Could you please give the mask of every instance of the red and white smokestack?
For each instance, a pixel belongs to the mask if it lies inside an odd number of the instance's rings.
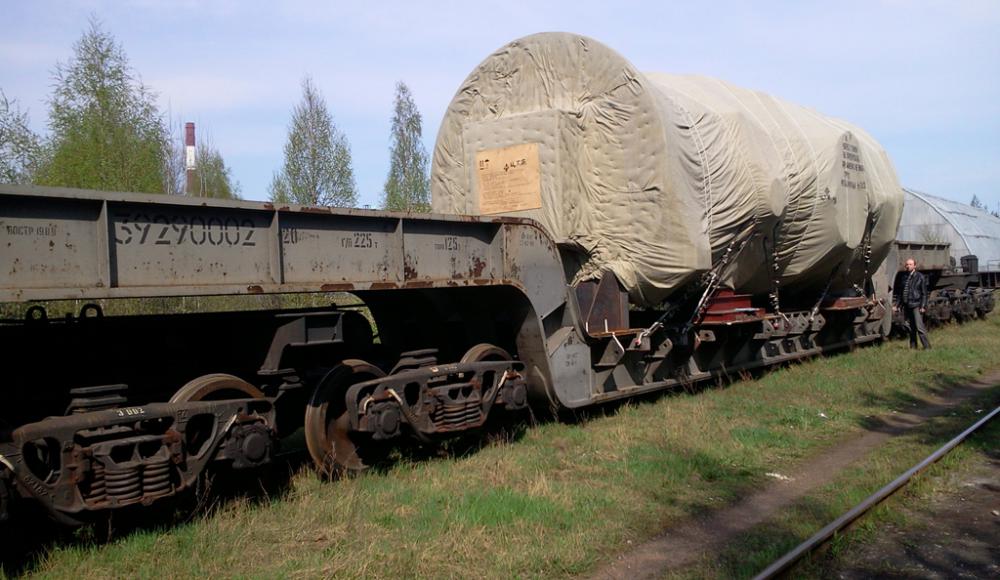
[[[197,191],[196,182],[195,129],[195,125],[192,121],[185,124],[185,146],[186,168],[186,195],[195,195]]]

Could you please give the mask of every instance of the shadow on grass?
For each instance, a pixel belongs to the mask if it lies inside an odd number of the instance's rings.
[[[806,497],[796,502],[794,506],[750,531],[737,535],[714,561],[702,564],[713,568],[719,577],[751,578],[818,530],[838,517],[846,510],[834,509],[832,502],[814,497]],[[960,405],[927,405],[913,412],[932,420],[915,423],[909,427],[893,422],[868,420],[871,429],[896,435],[904,432],[916,442],[932,450],[942,446],[1000,403],[1000,388],[975,395]],[[985,578],[996,570],[986,567],[974,551],[963,549],[960,542],[946,545],[930,554],[920,548],[939,541],[928,537],[915,542],[903,552],[901,547],[887,568],[880,553],[846,577],[909,577],[893,573],[902,565],[921,567],[933,576],[951,577],[958,571]],[[878,539],[882,531],[876,527],[885,517],[869,513],[857,521],[790,572],[786,577],[843,577],[839,568],[846,568],[852,555]],[[964,444],[993,465],[1000,465],[1000,449],[996,444],[1000,429],[1000,421],[994,421],[970,437]],[[951,517],[952,524],[948,531],[951,537],[983,537],[983,529],[965,521],[962,517]],[[845,482],[843,488],[860,485],[859,493],[873,493],[896,475],[887,474],[884,481],[869,484]],[[966,380],[953,381],[952,377],[937,377],[927,386],[950,388]],[[980,481],[979,486],[991,493],[1000,492],[1000,486]],[[904,465],[895,470],[902,474],[911,465]],[[908,397],[893,397],[892,400],[908,400]]]
[[[897,389],[884,393],[865,393],[865,405],[876,408],[897,408],[901,413],[884,416],[860,417],[858,423],[867,430],[895,435],[905,433],[925,424],[926,420],[957,412],[968,402],[958,405],[948,401],[949,397],[969,395],[973,388],[969,386],[969,377],[964,375],[936,373],[933,377],[919,382],[918,386],[925,392],[942,400],[939,404]],[[971,401],[980,401],[997,399],[1000,395],[990,395],[988,391],[984,391],[980,394],[972,396]]]
[[[910,578],[917,569],[921,577],[991,577],[995,572],[991,559],[982,557],[982,550],[961,541],[941,542],[941,534],[946,531],[949,538],[984,538],[983,524],[972,522],[966,513],[933,514],[934,526],[915,525],[911,522],[887,529],[887,523],[895,517],[877,512],[869,512],[842,530],[832,539],[821,545],[779,577],[788,578]],[[799,501],[783,515],[773,519],[736,538],[706,566],[714,567],[716,576],[730,578],[751,578],[847,511],[835,509],[827,502],[811,497]],[[1000,453],[995,446],[996,429],[993,433],[980,436],[977,443],[969,443],[984,457],[994,465],[1000,465]],[[908,501],[891,496],[888,505],[890,509]],[[1000,492],[988,483],[979,483],[981,487],[993,493]]]
[[[266,468],[245,471],[213,470],[200,479],[196,489],[183,492],[177,496],[162,500],[147,507],[136,505],[94,516],[81,527],[74,529],[55,523],[41,507],[29,502],[21,502],[12,506],[10,521],[0,523],[0,575],[16,576],[32,573],[43,563],[46,553],[57,548],[81,548],[102,546],[141,532],[166,529],[187,524],[199,518],[206,517],[234,502],[264,503],[287,495],[294,475],[302,469],[307,459],[306,454],[294,454],[282,458]]]
[[[389,471],[401,461],[408,462],[422,462],[435,459],[453,459],[471,456],[489,446],[514,443],[521,440],[531,427],[547,420],[546,418],[538,418],[529,411],[512,413],[497,413],[489,415],[485,425],[479,429],[436,441],[425,442],[411,441],[401,441],[397,449],[398,455],[394,454],[373,468],[378,472]]]
[[[738,536],[720,553],[716,555],[714,565],[717,569],[718,577],[729,578],[751,578],[758,574],[779,558],[800,544],[805,538],[803,531],[804,526],[811,525],[818,529],[839,515],[823,503],[813,500],[802,500],[781,520],[772,520]]]
[[[902,527],[887,531],[877,517],[865,516],[872,525],[869,530],[844,535],[839,549],[820,554],[801,564],[800,569],[806,576],[812,575],[833,578],[910,578],[917,570],[921,577],[963,577],[986,578],[995,576],[995,553],[989,554],[994,548],[988,544],[995,525],[988,514],[981,518],[970,517],[970,512],[982,512],[983,493],[989,496],[986,502],[992,502],[993,494],[1000,492],[1000,487],[987,482],[978,482],[980,500],[968,496],[977,492],[963,486],[960,500],[956,501],[953,488],[946,488],[945,496],[908,515]],[[996,438],[1000,433],[1000,429],[995,426],[986,432],[979,431],[966,442],[968,446],[995,468],[1000,467],[1000,451],[996,447]],[[890,510],[901,504],[903,500],[896,499],[889,502]],[[941,541],[952,537],[953,541]]]

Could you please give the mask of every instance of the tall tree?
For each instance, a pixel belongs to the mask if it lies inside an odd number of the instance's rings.
[[[21,111],[15,100],[10,100],[0,89],[0,182],[15,183],[24,183],[29,182],[42,157],[43,147],[40,138],[30,129],[28,114]]]
[[[282,169],[274,174],[269,190],[270,198],[275,202],[344,207],[354,207],[357,203],[357,195],[349,145],[345,136],[335,125],[324,99],[308,75],[302,82],[302,101],[294,108],[288,136],[284,149],[284,163]]]
[[[155,193],[162,192],[167,185],[164,174],[165,160],[169,149],[168,132],[155,102],[155,96],[135,75],[122,48],[108,32],[104,31],[98,21],[91,19],[89,28],[75,44],[73,57],[66,64],[58,63],[54,75],[54,91],[49,102],[49,127],[51,131],[51,153],[39,170],[36,182],[51,185]]]
[[[404,82],[397,82],[391,131],[390,160],[390,167],[384,188],[383,207],[389,210],[426,212],[430,210],[430,188],[427,168],[428,156],[422,141],[422,118],[414,102],[409,88]]]
[[[195,155],[196,172],[198,189],[193,195],[201,197],[209,197],[223,199],[241,199],[239,182],[233,180],[230,168],[226,165],[220,151],[210,142],[203,142],[198,144]]]

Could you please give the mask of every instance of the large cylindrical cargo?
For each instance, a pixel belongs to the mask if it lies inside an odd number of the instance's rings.
[[[614,272],[638,305],[655,305],[711,268],[717,270],[725,287],[756,294],[789,288],[812,293],[833,293],[862,284],[865,272],[873,273],[894,237],[901,210],[902,191],[887,155],[869,135],[849,124],[775,98],[709,78],[639,73],[624,57],[592,39],[565,33],[542,33],[514,41],[488,57],[466,79],[447,110],[436,143],[432,173],[433,210],[446,213],[499,214],[537,218],[563,248],[574,282]]]

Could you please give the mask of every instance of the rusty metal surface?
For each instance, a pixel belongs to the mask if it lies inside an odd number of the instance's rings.
[[[527,389],[523,374],[524,364],[514,360],[502,349],[486,344],[474,346],[459,363],[438,364],[435,348],[405,353],[388,375],[376,366],[358,359],[348,359],[328,372],[317,387],[309,403],[304,427],[311,456],[320,469],[331,475],[363,471],[378,461],[387,441],[408,435],[424,441],[482,427],[495,406],[511,411],[527,406]]]
[[[915,260],[919,270],[947,270],[951,268],[950,243],[931,243],[908,241],[896,241],[893,245],[893,249],[887,259],[894,263],[897,271],[905,271],[905,261],[911,257]]]
[[[565,306],[573,301],[555,243],[534,221],[516,218],[452,216],[382,212],[136,194],[0,185],[0,243],[6,246],[0,258],[0,301],[347,291],[358,293],[386,291],[502,287],[517,289],[531,307],[519,324],[517,349],[532,376],[531,385],[536,394],[556,401],[550,376],[554,364],[589,383],[589,356],[575,308]],[[573,335],[571,348],[547,342],[557,330],[562,338]],[[571,397],[580,405],[586,402],[589,387]],[[542,320],[547,318],[555,328],[543,330]]]
[[[869,302],[868,298],[864,296],[856,296],[854,297],[838,297],[824,301],[821,307],[823,310],[836,311],[854,310],[866,306]]]
[[[532,222],[523,221],[517,224],[505,224],[504,235],[503,276],[507,279],[519,281],[530,298],[538,316],[543,318],[562,305],[568,297],[568,288],[564,276],[561,259],[555,244],[545,232]]]
[[[732,291],[727,289],[720,289],[710,298],[706,306],[700,322],[704,325],[745,323],[752,322],[762,319],[764,315],[764,309],[752,307],[751,296],[744,294],[736,294]]]
[[[50,418],[15,428],[10,441],[0,443],[0,456],[10,471],[13,485],[23,496],[35,498],[57,518],[70,524],[82,521],[86,513],[138,504],[146,505],[191,487],[210,461],[230,460],[237,467],[251,467],[269,462],[271,441],[274,434],[274,416],[272,400],[267,399],[174,403],[159,403],[110,409]]]
[[[352,428],[374,434],[378,439],[394,436],[397,432],[380,428],[380,409],[386,404],[391,410],[400,410],[402,421],[415,431],[426,436],[445,434],[482,426],[494,404],[518,408],[514,401],[520,401],[520,407],[524,406],[523,364],[509,360],[453,363],[444,365],[430,364],[352,385],[347,392],[347,408],[351,414]]]
[[[595,337],[599,334],[625,330],[629,328],[628,304],[628,294],[615,275],[609,272],[597,280],[589,280],[581,282],[576,286],[576,295],[582,317],[588,334]]]
[[[0,301],[47,299],[372,290],[494,284],[520,285],[541,292],[564,294],[561,279],[553,289],[549,275],[524,282],[536,269],[516,258],[505,262],[505,244],[522,242],[538,247],[555,245],[532,222],[514,218],[472,218],[460,216],[435,216],[298,206],[276,207],[272,204],[75,190],[0,185],[0,273]],[[518,227],[522,237],[503,236],[501,230]],[[543,269],[553,272],[551,257]]]

